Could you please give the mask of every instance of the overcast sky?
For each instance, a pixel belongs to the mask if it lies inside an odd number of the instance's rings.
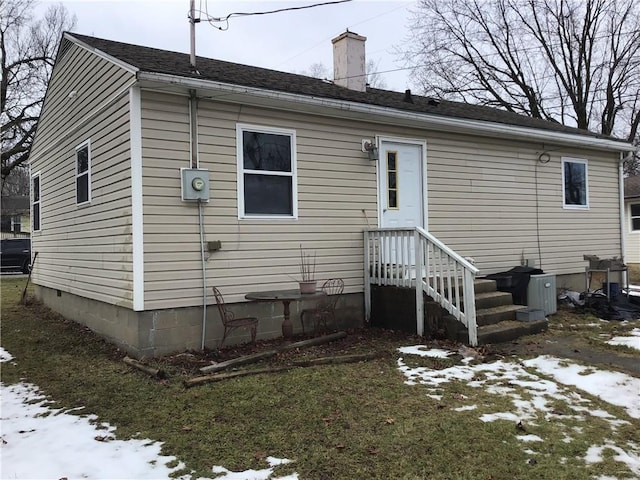
[[[230,18],[227,31],[220,31],[204,21],[196,26],[196,55],[284,71],[300,73],[307,71],[312,64],[320,62],[332,71],[332,39],[347,29],[367,37],[366,50],[367,58],[378,62],[378,71],[396,70],[404,67],[393,50],[406,38],[408,20],[415,1],[354,0],[346,3],[266,15]],[[69,11],[77,16],[76,32],[103,38],[186,53],[189,51],[189,26],[188,22],[189,0],[112,0],[108,1],[75,0],[62,2]],[[196,0],[196,9],[208,10],[210,16],[223,17],[234,12],[256,12],[319,3],[325,0],[307,1],[240,1]],[[400,91],[410,87],[408,70],[382,73],[388,89]],[[52,2],[44,0],[38,8],[44,8]],[[217,23],[218,26],[227,27],[226,23]]]

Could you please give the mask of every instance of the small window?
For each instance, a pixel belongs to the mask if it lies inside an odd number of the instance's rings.
[[[21,233],[22,222],[22,218],[21,215],[16,215],[11,217],[11,231],[15,233]]]
[[[88,141],[76,147],[76,202],[78,205],[88,203],[91,201],[91,161],[90,142]]]
[[[39,173],[32,176],[32,221],[33,231],[41,231],[41,200],[40,177]]]
[[[563,203],[563,207],[568,208],[588,208],[588,180],[587,161],[582,159],[562,158]]]
[[[399,196],[398,183],[398,159],[397,152],[393,151],[387,151],[387,209],[398,209]]]
[[[640,203],[636,204],[631,204],[630,207],[631,229],[631,231],[636,232],[640,232]]]
[[[238,125],[237,129],[238,167],[238,189],[239,217],[264,217],[295,218],[297,214],[295,132],[288,130],[242,125]]]

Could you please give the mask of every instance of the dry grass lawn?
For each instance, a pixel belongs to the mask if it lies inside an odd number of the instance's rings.
[[[622,410],[587,394],[590,408],[600,408],[626,420],[613,430],[608,420],[574,412],[565,399],[555,399],[556,420],[550,422],[542,412],[527,420],[527,430],[546,440],[530,448],[517,438],[522,433],[513,421],[481,422],[481,415],[515,410],[513,397],[470,386],[466,381],[451,381],[441,386],[438,397],[431,396],[431,389],[422,384],[408,385],[398,367],[401,357],[398,347],[421,343],[416,337],[389,332],[352,332],[342,345],[305,350],[305,357],[324,356],[335,351],[384,351],[382,358],[362,363],[298,368],[279,373],[248,376],[186,389],[182,381],[198,374],[197,367],[207,361],[223,358],[221,352],[176,356],[150,361],[149,365],[167,370],[168,380],[156,380],[122,363],[124,353],[75,323],[65,320],[36,302],[23,306],[18,303],[24,280],[2,279],[2,346],[15,357],[15,363],[2,364],[2,383],[9,384],[24,381],[35,384],[61,407],[85,406],[83,412],[97,415],[100,421],[116,426],[118,438],[147,438],[164,442],[163,454],[175,456],[186,464],[186,470],[174,473],[211,478],[213,464],[237,471],[264,467],[265,456],[292,459],[292,463],[276,467],[276,476],[298,473],[300,479],[548,479],[578,479],[614,473],[630,479],[632,473],[608,454],[600,463],[588,464],[583,460],[588,447],[606,441],[640,443],[640,422],[627,418]],[[462,355],[441,359],[404,356],[406,366],[442,370],[462,363]],[[586,323],[568,314],[561,322],[581,330]],[[510,387],[525,401],[532,397],[528,389],[513,383]],[[287,362],[297,352],[257,365],[259,367]]]

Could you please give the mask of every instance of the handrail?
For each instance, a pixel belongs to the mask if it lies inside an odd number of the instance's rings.
[[[430,242],[436,245],[448,255],[454,259],[459,263],[466,269],[470,270],[475,276],[480,270],[476,267],[465,258],[460,255],[434,236],[434,235],[420,227],[416,227],[416,230],[422,235],[428,238]]]
[[[368,320],[371,312],[371,284],[416,288],[417,333],[421,336],[424,332],[423,309],[423,291],[451,315],[467,327],[470,345],[477,346],[477,331],[475,305],[474,278],[479,270],[466,259],[439,240],[434,235],[419,227],[404,227],[400,228],[380,228],[364,230],[365,257],[364,262],[365,288],[365,309]]]

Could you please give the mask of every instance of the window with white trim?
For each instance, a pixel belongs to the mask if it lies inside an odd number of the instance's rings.
[[[583,159],[567,158],[562,158],[563,208],[589,208],[588,197],[588,166],[587,161]]]
[[[89,203],[91,200],[91,160],[90,141],[88,140],[76,147],[76,203],[79,205]]]
[[[262,217],[285,218],[297,218],[296,142],[294,130],[238,124],[237,130],[238,172],[238,202],[240,218]]]
[[[640,232],[640,203],[635,204],[629,204],[630,212],[630,228],[632,232]]]
[[[15,233],[21,233],[22,229],[22,216],[20,215],[15,215],[11,217],[11,231]]]
[[[32,228],[33,232],[41,230],[41,192],[40,183],[41,177],[39,172],[31,176],[32,196]]]

